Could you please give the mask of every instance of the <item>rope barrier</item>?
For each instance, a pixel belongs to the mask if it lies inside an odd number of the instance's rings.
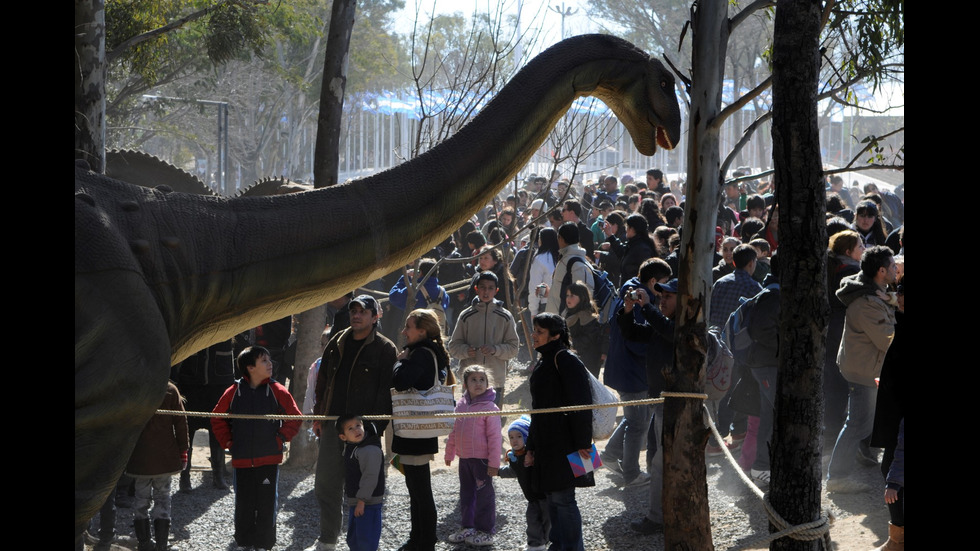
[[[706,404],[702,404],[706,415],[708,425],[715,439],[728,461],[740,478],[746,485],[762,502],[770,523],[779,530],[744,544],[739,548],[756,547],[769,543],[783,537],[788,537],[802,541],[809,541],[817,539],[824,539],[824,549],[832,549],[829,536],[830,524],[830,518],[827,512],[823,512],[818,520],[798,525],[791,525],[774,509],[769,500],[768,494],[763,492],[749,477],[738,464],[728,447],[724,445],[724,441],[717,428]]]
[[[825,510],[817,520],[797,525],[790,525],[770,504],[768,497],[748,476],[738,465],[717,429],[706,404],[702,403],[708,426],[727,459],[743,482],[762,502],[770,523],[779,530],[745,544],[740,548],[760,546],[784,537],[805,541],[824,539],[825,549],[831,549],[829,533],[831,521],[829,515]],[[674,392],[662,392],[661,397],[612,402],[605,404],[590,404],[538,409],[514,409],[491,412],[471,412],[426,414],[425,418],[447,418],[551,414],[604,408],[646,405],[663,403],[667,398],[694,399],[704,401],[709,397],[702,393]],[[160,409],[156,413],[167,415],[182,415],[190,417],[215,417],[237,419],[253,419],[319,421],[335,421],[338,416],[314,415],[256,415],[182,411]],[[419,416],[405,415],[363,415],[362,419],[374,421],[400,419],[415,419]]]

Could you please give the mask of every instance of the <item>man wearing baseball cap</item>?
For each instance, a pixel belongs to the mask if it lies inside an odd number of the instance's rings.
[[[358,295],[349,304],[350,326],[331,338],[324,350],[316,385],[314,415],[342,415],[355,412],[359,415],[391,414],[392,409],[390,389],[393,369],[397,354],[396,345],[377,331],[379,309],[376,300],[369,295]],[[343,441],[328,435],[320,438],[320,447],[315,482],[315,493],[320,506],[320,537],[311,549],[318,551],[332,551],[341,533],[344,477]],[[373,421],[377,434],[383,433],[388,421]],[[320,437],[320,421],[315,421],[312,429]]]

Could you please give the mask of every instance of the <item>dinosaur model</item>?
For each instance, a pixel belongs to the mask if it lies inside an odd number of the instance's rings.
[[[414,160],[368,178],[318,190],[273,197],[219,198],[149,189],[119,182],[75,166],[75,538],[115,485],[142,428],[162,399],[170,365],[205,347],[256,325],[316,306],[412,260],[434,246],[492,198],[525,164],[575,98],[591,94],[603,100],[626,126],[639,152],[651,156],[658,145],[671,149],[680,137],[680,116],[672,75],[663,65],[624,40],[609,36],[593,35],[567,39],[539,55],[514,77],[473,121],[449,139]]]
[[[165,186],[173,191],[210,196],[216,196],[215,192],[196,176],[157,157],[141,151],[131,150],[118,150],[114,149],[106,151],[105,176],[118,180],[147,187]]]

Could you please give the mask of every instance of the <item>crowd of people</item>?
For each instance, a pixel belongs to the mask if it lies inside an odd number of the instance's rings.
[[[347,506],[347,546],[354,551],[378,549],[386,481],[385,450],[403,476],[409,495],[412,527],[399,551],[434,550],[438,516],[431,492],[430,465],[440,448],[439,437],[395,434],[387,451],[381,442],[389,423],[363,420],[360,416],[391,414],[393,391],[426,391],[459,381],[456,411],[494,413],[504,408],[506,379],[512,359],[528,360],[533,409],[591,404],[589,377],[596,377],[626,400],[655,397],[667,389],[664,374],[673,363],[679,242],[684,220],[684,185],[651,168],[642,180],[606,175],[582,184],[531,175],[522,189],[488,206],[414,265],[374,284],[375,292],[352,293],[332,303],[323,354],[312,367],[303,412],[338,417],[338,422],[314,422],[311,429],[319,439],[315,491],[320,510],[320,534],[311,551],[331,551],[337,547]],[[892,193],[871,184],[846,188],[836,175],[827,180],[827,282],[831,310],[824,371],[825,433],[832,455],[825,486],[829,492],[866,492],[871,488],[849,476],[860,466],[880,466],[888,484],[884,498],[892,520],[886,550],[904,548],[904,394],[898,353],[904,313],[904,206],[901,187]],[[771,182],[742,180],[737,172],[718,206],[708,322],[721,337],[710,341],[733,356],[732,387],[708,408],[724,439],[708,442],[707,456],[736,451],[740,465],[759,485],[767,485],[779,363],[778,335],[779,301],[778,221]],[[587,410],[566,414],[536,414],[502,424],[500,416],[460,417],[445,441],[445,465],[458,464],[462,522],[448,542],[492,546],[496,529],[494,476],[517,477],[527,501],[527,550],[584,550],[575,488],[595,485],[591,473],[576,477],[569,455],[588,463],[594,454],[591,415]],[[275,543],[275,483],[283,447],[300,429],[299,423],[216,419],[208,426],[192,420],[190,430],[211,428],[212,481],[217,488],[227,488],[224,450],[231,450],[236,497],[235,540],[242,548],[271,549]],[[288,338],[267,348],[274,324],[245,335],[234,380],[231,346],[217,345],[176,367],[173,378],[195,407],[220,412],[275,413],[300,412],[282,381],[293,378],[282,353],[289,348]],[[630,525],[640,535],[662,532],[663,407],[630,405],[599,456],[623,487],[648,486],[648,509]],[[169,493],[169,475],[187,471],[188,426],[154,419],[155,430],[171,433],[167,464],[151,473],[133,468],[141,494]],[[170,508],[141,506],[134,528],[141,549],[166,549]],[[181,473],[180,488],[188,491],[190,478]],[[502,450],[504,433],[511,449]]]

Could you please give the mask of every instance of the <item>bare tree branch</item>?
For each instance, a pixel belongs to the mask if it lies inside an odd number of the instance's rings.
[[[713,125],[719,128],[726,119],[736,112],[740,110],[752,100],[758,96],[772,85],[772,76],[770,75],[754,88],[723,109],[713,123]]]
[[[759,10],[775,6],[776,2],[773,0],[754,0],[753,2],[746,6],[736,14],[729,20],[729,32],[732,32],[740,24],[747,20],[748,16]]]
[[[845,165],[844,169],[850,168],[858,159],[862,155],[883,140],[891,136],[904,131],[904,126],[899,128],[882,136],[877,136],[869,140],[865,147],[855,154],[847,165]]]

